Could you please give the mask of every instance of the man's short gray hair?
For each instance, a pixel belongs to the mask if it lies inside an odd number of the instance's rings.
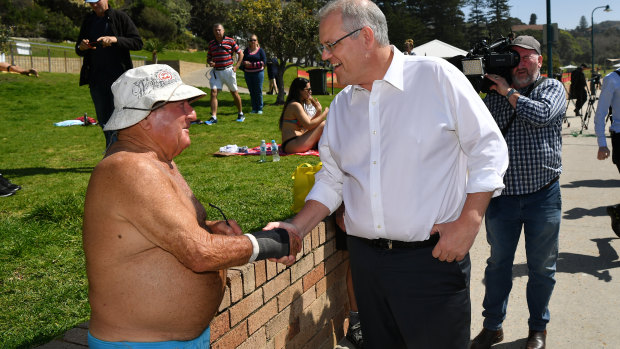
[[[342,23],[342,30],[348,33],[357,29],[367,26],[371,28],[375,35],[375,39],[380,47],[389,45],[387,22],[385,16],[374,2],[367,0],[332,0],[319,10],[318,17],[320,22],[333,12],[338,11],[341,13]],[[358,33],[352,35],[357,38]]]

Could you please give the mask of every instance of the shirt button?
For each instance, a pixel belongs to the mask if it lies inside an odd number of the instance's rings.
[[[381,225],[378,225],[377,228],[380,229],[381,229]]]
[[[376,135],[378,133],[376,132],[378,131],[374,130],[372,131],[373,135]]]

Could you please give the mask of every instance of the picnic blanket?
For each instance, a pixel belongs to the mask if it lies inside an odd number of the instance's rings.
[[[75,119],[58,122],[54,123],[55,126],[64,127],[80,125],[78,126],[84,126],[84,116],[82,116]],[[97,124],[96,120],[90,117],[86,117],[89,122],[88,124],[92,124],[93,125]]]
[[[221,157],[243,155],[260,155],[260,145],[253,148],[243,147],[239,147],[236,145],[226,145],[228,146],[221,147],[219,151],[212,154],[217,157]],[[319,152],[316,150],[309,150],[305,152],[301,153],[286,153],[282,152],[279,144],[279,156],[294,155],[308,155],[319,156]],[[270,144],[267,144],[267,155],[271,155],[271,149]]]

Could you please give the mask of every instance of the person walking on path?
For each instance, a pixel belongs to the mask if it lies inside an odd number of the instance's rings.
[[[609,109],[611,106],[611,123],[609,130],[613,152],[612,157],[612,161],[617,167],[620,174],[620,68],[608,74],[603,80],[602,86],[594,119],[595,131],[597,138],[598,147],[597,160],[606,160],[610,155],[610,149],[608,148],[605,133],[606,117]],[[610,216],[612,229],[619,238],[620,236],[620,204],[607,207],[607,212]]]
[[[483,214],[491,197],[498,194],[504,186],[502,176],[508,164],[507,148],[498,127],[484,104],[463,73],[444,59],[426,56],[406,56],[389,42],[386,18],[374,2],[367,0],[336,0],[328,3],[319,12],[319,38],[322,45],[322,59],[331,62],[341,84],[348,85],[333,99],[319,146],[322,168],[315,176],[315,183],[301,211],[289,222],[271,222],[264,228],[282,227],[301,236],[306,235],[314,226],[344,203],[344,218],[354,290],[364,336],[364,348],[467,348],[470,338],[471,306],[469,287],[470,264],[469,251],[481,226]]]
[[[559,80],[542,78],[539,72],[543,62],[539,41],[530,36],[517,36],[509,46],[520,55],[520,63],[511,70],[512,86],[501,76],[490,74],[485,75],[494,83],[490,89],[496,92],[487,94],[484,101],[503,133],[508,146],[510,161],[504,180],[505,188],[501,195],[490,200],[485,216],[485,224],[490,251],[485,272],[485,295],[483,303],[483,329],[473,340],[471,349],[486,349],[503,340],[502,322],[505,318],[509,296],[512,286],[512,274],[515,251],[523,229],[525,239],[528,270],[527,299],[530,316],[528,322],[529,330],[526,349],[546,348],[546,327],[550,317],[548,306],[554,288],[561,215],[561,200],[559,178],[562,171],[561,155],[562,135],[562,123],[566,108],[565,88]]]
[[[249,46],[243,51],[242,67],[244,72],[244,76],[250,93],[252,108],[251,114],[263,114],[263,100],[262,89],[264,78],[264,71],[267,61],[266,55],[264,51],[259,45],[257,36],[253,34],[249,40]]]
[[[575,100],[575,107],[574,111],[576,116],[582,116],[581,111],[582,107],[587,99],[587,90],[586,92],[587,83],[583,72],[583,68],[587,68],[587,65],[582,64],[571,73],[570,98]]]
[[[143,45],[137,28],[128,15],[123,12],[110,7],[107,0],[86,0],[94,12],[87,15],[83,21],[75,48],[77,55],[84,58],[80,74],[79,86],[88,84],[92,100],[94,104],[98,123],[103,128],[111,116],[114,110],[114,100],[111,90],[112,83],[122,74],[133,67],[129,50],[141,50]],[[107,149],[115,140],[114,132],[104,131]]]
[[[217,101],[218,92],[226,84],[233,98],[234,103],[238,110],[238,116],[236,121],[243,122],[245,119],[242,109],[242,102],[238,90],[236,78],[236,72],[240,65],[243,59],[243,53],[234,39],[224,35],[225,31],[222,24],[216,23],[213,27],[215,39],[210,42],[208,47],[207,62],[208,66],[212,67],[209,80],[211,91],[211,118],[204,123],[211,126],[217,122],[218,99]],[[232,56],[236,54],[237,55],[236,64]]]

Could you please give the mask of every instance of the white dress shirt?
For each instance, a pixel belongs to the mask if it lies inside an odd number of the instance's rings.
[[[605,119],[608,113],[609,107],[611,106],[613,110],[613,121],[609,128],[609,130],[620,134],[620,75],[614,71],[608,74],[603,80],[600,94],[596,111],[594,118],[595,127],[595,131],[597,138],[598,147],[607,147],[607,142],[605,134]]]
[[[499,195],[504,186],[502,179],[508,164],[507,148],[500,131],[482,100],[462,73],[455,67],[443,59],[424,56],[406,56],[393,47],[393,59],[383,80],[374,81],[371,92],[357,85],[347,87],[333,99],[318,150],[324,167],[315,175],[315,185],[305,200],[315,200],[323,204],[333,212],[344,201],[346,207],[345,222],[347,234],[370,239],[382,238],[404,241],[420,241],[428,239],[433,224],[455,221],[459,216],[468,193],[489,192]]]

